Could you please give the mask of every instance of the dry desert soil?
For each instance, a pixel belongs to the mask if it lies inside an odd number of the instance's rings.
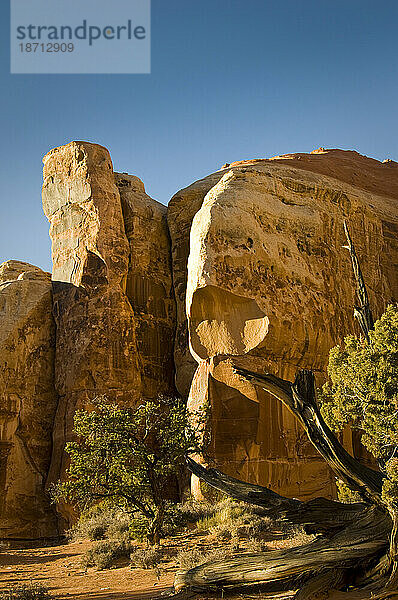
[[[25,549],[2,549],[0,553],[0,590],[4,591],[10,587],[22,583],[39,582],[48,588],[53,598],[61,600],[159,600],[172,596],[174,576],[179,567],[176,556],[181,550],[200,549],[206,552],[223,546],[214,536],[199,532],[185,533],[163,541],[160,547],[162,558],[157,569],[145,569],[131,568],[126,560],[116,563],[113,568],[99,571],[94,568],[82,568],[81,563],[82,555],[96,542],[80,541],[54,546]],[[247,594],[241,593],[229,594],[221,591],[214,595],[198,595],[195,600],[214,600],[222,598],[233,600],[287,600],[293,598],[294,593],[272,594]],[[291,542],[276,532],[267,539],[267,549],[275,549],[289,546]],[[332,600],[371,600],[371,595],[362,595],[355,592],[333,594]],[[245,552],[245,545],[243,541],[241,551]]]

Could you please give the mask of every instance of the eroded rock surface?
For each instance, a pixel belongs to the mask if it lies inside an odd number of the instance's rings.
[[[133,406],[139,398],[175,393],[174,383],[193,409],[210,403],[209,427],[212,433],[212,452],[220,468],[243,479],[264,484],[285,495],[303,498],[334,494],[334,477],[315,453],[293,417],[270,396],[235,376],[233,364],[260,371],[265,369],[291,380],[300,366],[314,369],[321,383],[330,347],[355,329],[352,313],[355,288],[342,228],[343,219],[347,219],[362,266],[375,316],[380,316],[387,304],[397,300],[398,164],[392,161],[381,163],[352,152],[333,150],[233,163],[175,194],[167,209],[147,195],[143,184],[136,176],[114,173],[109,151],[93,143],[73,142],[51,151],[44,159],[43,208],[50,222],[53,260],[52,282],[38,267],[12,260],[0,267],[0,537],[23,538],[54,537],[73,516],[65,505],[58,523],[45,491],[46,484],[56,481],[66,468],[65,442],[72,438],[73,414],[78,407],[90,407],[95,396],[103,395],[123,405]],[[349,451],[358,452],[358,443],[347,430],[344,441]]]
[[[160,393],[171,393],[174,389],[172,355],[172,333],[175,328],[169,259],[170,251],[164,217],[165,209],[145,194],[143,185],[138,178],[114,174],[109,152],[101,146],[84,142],[73,142],[50,152],[44,159],[43,207],[50,222],[53,256],[54,313],[57,333],[55,379],[59,400],[54,430],[54,449],[49,481],[56,481],[65,468],[64,444],[72,435],[74,411],[78,408],[91,406],[94,398],[102,395],[123,405],[132,406],[142,397],[155,397]]]
[[[0,265],[0,491],[0,538],[19,540],[57,537],[58,529],[55,514],[44,489],[50,462],[52,443],[52,430],[57,400],[54,385],[55,326],[52,316],[51,282],[49,274],[27,263],[11,260]]]
[[[273,486],[275,490],[303,497],[332,493],[333,481],[306,441],[300,442],[301,434],[291,416],[271,398],[254,389],[242,393],[241,386],[231,371],[221,366],[227,355],[248,368],[266,369],[292,379],[298,367],[312,368],[322,379],[330,348],[353,329],[354,285],[349,254],[344,249],[343,220],[347,220],[361,261],[375,315],[381,315],[387,304],[398,298],[397,258],[398,196],[398,166],[367,159],[354,152],[320,151],[311,155],[291,155],[279,159],[236,163],[180,192],[172,199],[169,218],[185,213],[185,228],[191,223],[186,293],[186,321],[181,300],[184,296],[184,249],[175,233],[173,239],[175,261],[174,268],[181,282],[179,320],[179,330],[187,327],[192,354],[199,364],[190,396],[190,404],[197,405],[198,395],[210,398],[213,414],[214,452],[220,466],[230,473]],[[185,377],[193,363],[185,360],[177,337],[176,368]]]
[[[126,234],[130,248],[130,257],[125,287],[126,293],[135,314],[137,347],[142,367],[142,393],[148,397],[154,397],[161,393],[168,395],[175,394],[173,349],[176,320],[176,314],[174,294],[172,282],[170,241],[166,218],[167,207],[154,200],[146,194],[143,182],[136,176],[115,173],[116,184],[119,190]]]
[[[192,380],[197,364],[190,351],[186,314],[187,264],[190,248],[190,234],[192,222],[195,215],[200,209],[206,194],[217,182],[223,175],[219,173],[215,173],[176,193],[168,204],[167,219],[171,240],[173,277],[177,316],[176,330],[174,348],[174,354],[176,374],[176,385],[178,390],[184,397],[188,396]]]

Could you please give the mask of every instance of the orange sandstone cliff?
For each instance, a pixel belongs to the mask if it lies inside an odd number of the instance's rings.
[[[218,466],[230,474],[268,486],[284,494],[302,498],[334,494],[334,479],[289,413],[264,392],[240,381],[231,370],[234,363],[292,378],[299,367],[313,368],[320,383],[324,377],[329,348],[355,329],[352,316],[355,289],[341,224],[346,218],[360,258],[375,316],[398,297],[398,164],[392,161],[382,163],[350,151],[320,149],[316,152],[233,163],[176,193],[167,208],[147,195],[143,184],[136,176],[115,173],[108,150],[88,142],[72,142],[49,152],[44,159],[43,207],[50,224],[53,264],[52,280],[37,267],[11,260],[0,268],[0,538],[22,539],[55,537],[74,518],[68,506],[59,507],[56,516],[45,489],[62,475],[66,465],[64,443],[71,438],[75,408],[92,406],[92,398],[103,394],[125,406],[134,406],[140,397],[182,394],[191,408],[210,403],[211,450]],[[345,443],[350,452],[359,452],[350,432],[345,433]]]

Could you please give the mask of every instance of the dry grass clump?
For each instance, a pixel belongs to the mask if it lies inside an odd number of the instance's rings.
[[[193,549],[180,551],[177,555],[177,561],[181,569],[188,570],[207,561],[205,559],[207,553],[197,548]]]
[[[268,517],[262,514],[261,510],[243,503],[234,501],[230,499],[225,499],[213,507],[213,514],[200,518],[197,522],[197,528],[202,531],[207,531],[216,534],[217,538],[226,541],[231,540],[233,545],[238,546],[237,541],[239,538],[256,539],[262,538],[265,532],[268,532],[273,524],[272,520]]]
[[[249,539],[246,543],[246,550],[247,550],[252,553],[258,553],[266,551],[268,549],[266,544],[263,541],[255,539]]]
[[[130,539],[126,535],[124,538],[103,540],[98,542],[82,556],[81,563],[84,568],[95,567],[99,570],[109,569],[113,566],[116,560],[123,558],[128,558],[134,547]]]
[[[182,518],[186,524],[191,523],[195,523],[199,520],[204,519],[213,515],[215,511],[215,507],[214,503],[206,502],[198,502],[192,498],[182,504],[177,505],[177,509],[182,517]]]
[[[213,533],[219,533],[220,537],[231,538],[234,534],[237,528],[242,521],[242,517],[245,512],[245,508],[243,505],[232,500],[227,499],[213,506],[212,512],[199,518],[196,524],[198,530],[205,531],[209,531]]]
[[[198,549],[184,550],[180,552],[177,556],[177,560],[180,568],[186,570],[190,569],[205,563],[214,561],[219,559],[223,559],[228,557],[232,555],[231,549],[224,548],[220,548],[208,552]]]
[[[108,509],[102,510],[98,508],[82,515],[76,524],[68,533],[68,537],[71,541],[75,541],[83,539],[88,539],[93,541],[102,540],[106,538],[119,537],[129,531],[131,520],[131,515],[125,511],[118,509]]]
[[[46,587],[38,583],[30,583],[28,584],[22,584],[15,586],[13,586],[2,592],[0,592],[0,600],[50,600],[53,598]]]
[[[161,555],[157,549],[149,547],[147,548],[140,548],[133,551],[130,555],[130,565],[135,568],[150,569],[157,567],[161,559]]]
[[[317,539],[317,536],[312,534],[306,534],[302,526],[293,526],[289,536],[289,545],[292,547],[297,547],[302,546],[308,544]]]

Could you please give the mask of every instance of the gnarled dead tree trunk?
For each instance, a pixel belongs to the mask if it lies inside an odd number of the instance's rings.
[[[299,371],[293,384],[268,373],[256,373],[241,367],[234,369],[238,375],[270,393],[287,407],[302,425],[311,442],[340,479],[361,495],[363,503],[345,504],[320,498],[306,502],[285,498],[264,487],[243,482],[228,476],[215,469],[207,469],[189,458],[188,465],[192,472],[213,487],[226,493],[236,499],[265,508],[270,516],[276,516],[304,526],[308,532],[320,534],[316,540],[304,546],[272,552],[244,555],[204,564],[185,572],[178,572],[175,582],[175,591],[260,586],[265,591],[297,590],[295,600],[309,600],[321,597],[330,589],[343,589],[350,585],[360,587],[375,598],[398,598],[397,587],[398,570],[397,565],[397,516],[382,498],[383,474],[360,463],[347,452],[326,424],[317,405],[313,372],[306,370]],[[366,290],[358,260],[346,224],[344,226],[357,285],[358,304],[353,312],[368,343],[369,332],[373,327],[373,319]],[[380,595],[381,580],[385,591]]]

